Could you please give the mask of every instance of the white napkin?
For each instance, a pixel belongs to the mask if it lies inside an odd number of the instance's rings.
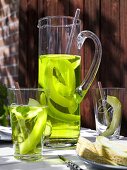
[[[0,140],[10,141],[11,139],[12,132],[11,127],[8,127],[0,126]]]
[[[93,142],[95,141],[97,135],[96,131],[91,129],[85,128],[81,128],[80,132],[80,136],[84,137]]]

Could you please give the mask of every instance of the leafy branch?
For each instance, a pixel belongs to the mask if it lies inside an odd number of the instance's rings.
[[[3,84],[0,82],[0,125],[7,126],[9,126],[9,114],[7,104],[7,87]]]

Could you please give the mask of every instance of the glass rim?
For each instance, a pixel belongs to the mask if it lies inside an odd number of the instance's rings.
[[[127,88],[121,87],[103,87],[100,89],[107,90],[125,90]],[[99,87],[95,87],[97,88],[92,88],[92,90],[99,90]]]
[[[8,88],[8,90],[11,90],[15,91],[13,90],[18,91],[33,91],[31,90],[35,91],[37,90],[38,91],[47,91],[45,89],[41,88],[19,88],[12,87]]]
[[[38,22],[37,28],[38,26],[38,28],[49,27],[72,27],[73,23],[74,17],[70,16],[63,16],[59,15],[61,16],[47,16],[39,19]],[[72,20],[72,23],[70,24],[64,24],[62,25],[63,24],[53,25],[45,24],[43,25],[41,24],[43,20],[44,21],[49,20],[50,19],[67,19]],[[81,24],[81,20],[79,19],[77,19],[76,22],[76,26]]]

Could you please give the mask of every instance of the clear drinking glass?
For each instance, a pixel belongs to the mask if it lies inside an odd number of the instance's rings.
[[[12,137],[14,149],[14,157],[18,159],[29,161],[32,161],[37,160],[42,158],[42,149],[43,145],[44,133],[46,125],[47,117],[47,102],[45,97],[42,97],[45,95],[45,91],[43,89],[35,88],[23,88],[19,89],[13,88],[9,88],[8,91],[8,101],[9,105],[10,117],[12,132]]]
[[[39,19],[38,23],[39,33],[39,60],[38,83],[39,87],[49,90],[50,96],[49,94],[48,107],[48,118],[50,133],[46,136],[45,145],[52,147],[61,147],[72,146],[76,144],[80,133],[80,103],[84,97],[94,79],[99,67],[101,59],[101,44],[97,36],[93,33],[89,31],[84,31],[80,32],[81,21],[78,18],[73,25],[74,18],[67,16],[49,16],[44,18]],[[80,50],[84,42],[88,38],[92,39],[95,45],[95,53],[93,61],[87,75],[81,84],[81,71],[80,73],[81,61]]]
[[[99,88],[93,89],[92,92],[94,108],[95,117],[96,129],[98,135],[106,136],[106,137],[114,139],[118,137],[119,139],[121,126],[122,112],[124,101],[124,97],[125,89],[123,88],[116,88],[112,87],[114,88],[103,88],[102,87],[101,92]]]

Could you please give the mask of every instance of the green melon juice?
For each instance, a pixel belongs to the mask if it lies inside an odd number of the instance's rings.
[[[49,91],[48,106],[48,113],[46,131],[47,132],[45,145],[55,147],[62,147],[75,145],[79,136],[80,130],[80,110],[79,105],[76,101],[75,89],[80,83],[80,63],[81,59],[80,56],[73,55],[59,54],[49,54],[47,55],[40,55],[39,58],[39,66],[38,79],[39,87],[42,87],[48,91]]]
[[[41,158],[42,156],[42,136],[45,130],[47,118],[47,112],[45,107],[22,105],[11,105],[10,108],[10,113],[12,132],[12,136],[14,147],[14,156],[15,158],[29,161],[33,161]]]

